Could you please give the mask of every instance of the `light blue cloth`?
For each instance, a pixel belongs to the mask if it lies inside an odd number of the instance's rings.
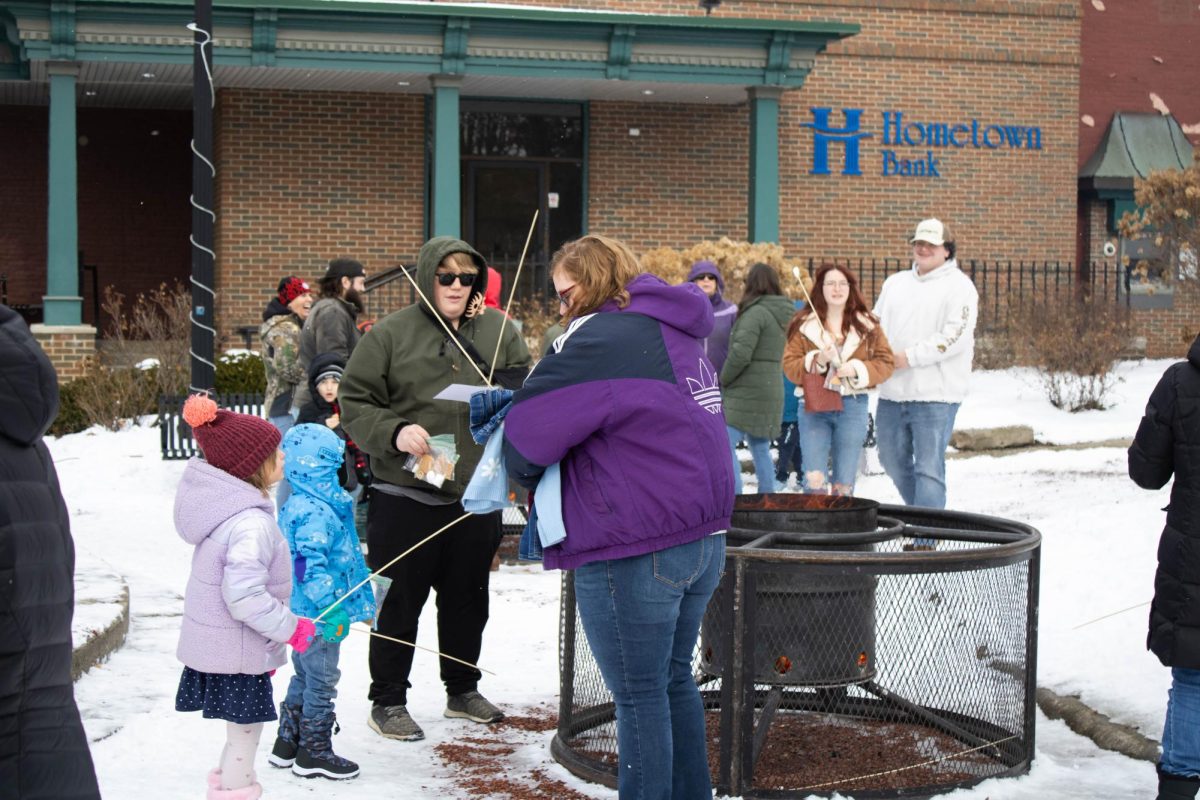
[[[482,456],[462,497],[462,504],[465,511],[474,514],[484,514],[502,510],[512,505],[508,495],[508,479],[504,464],[503,449],[503,422],[488,437]]]
[[[561,471],[559,463],[555,463],[546,468],[537,486],[526,526],[522,533],[518,548],[518,559],[525,561],[543,561],[543,548],[559,543],[567,537],[562,516],[561,493]]]
[[[539,482],[535,495],[535,503],[538,509],[537,518],[537,531],[543,548],[558,544],[567,537],[562,512],[561,479],[560,465],[556,463],[547,467]]]

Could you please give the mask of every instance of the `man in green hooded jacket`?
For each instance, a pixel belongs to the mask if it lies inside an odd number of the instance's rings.
[[[522,337],[501,312],[484,306],[488,275],[484,259],[465,242],[451,237],[437,237],[426,243],[419,253],[416,282],[425,298],[382,319],[360,341],[347,364],[339,390],[343,425],[357,445],[370,455],[374,478],[367,525],[368,561],[373,571],[464,514],[460,498],[483,452],[469,434],[469,404],[432,398],[451,384],[483,385],[492,368],[508,372],[527,370],[531,359]],[[388,637],[415,642],[419,617],[431,588],[437,592],[439,651],[468,663],[477,663],[488,614],[489,569],[500,532],[499,514],[469,516],[384,571],[393,582],[379,610],[377,630]],[[420,740],[425,734],[406,710],[413,648],[373,637],[370,644],[370,727],[386,738]],[[439,668],[448,696],[445,715],[490,724],[503,718],[503,713],[478,692],[479,670],[443,657]],[[409,456],[430,456],[430,436],[452,434],[459,459],[450,478],[437,488],[404,468]]]

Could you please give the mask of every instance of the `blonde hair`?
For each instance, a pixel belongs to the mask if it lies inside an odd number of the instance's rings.
[[[273,484],[270,479],[274,471],[281,452],[277,448],[271,454],[257,469],[257,470],[245,480],[258,489],[264,497],[269,497],[269,490]]]
[[[590,234],[566,244],[555,254],[551,266],[551,276],[561,271],[576,281],[565,317],[575,318],[592,312],[608,301],[615,300],[619,308],[627,306],[630,300],[626,285],[642,272],[637,258],[631,249],[621,241],[598,234]]]
[[[472,272],[477,273],[481,271],[479,265],[468,253],[459,251],[447,254],[437,266],[453,267],[457,267],[460,272]]]

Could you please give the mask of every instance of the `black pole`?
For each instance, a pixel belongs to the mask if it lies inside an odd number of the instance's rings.
[[[195,0],[195,21],[190,27],[194,35],[193,93],[191,281],[192,289],[191,364],[190,381],[192,391],[212,390],[215,386],[214,265],[214,206],[213,123],[214,89],[212,78],[212,0]]]

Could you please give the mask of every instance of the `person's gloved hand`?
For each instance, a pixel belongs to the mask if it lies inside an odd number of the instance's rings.
[[[299,618],[297,626],[292,636],[286,643],[291,645],[297,653],[303,653],[310,647],[316,632],[316,628],[312,620],[305,618]]]
[[[321,636],[326,640],[332,643],[340,642],[348,635],[351,623],[348,614],[345,610],[343,605],[338,605],[322,617],[318,623]]]

